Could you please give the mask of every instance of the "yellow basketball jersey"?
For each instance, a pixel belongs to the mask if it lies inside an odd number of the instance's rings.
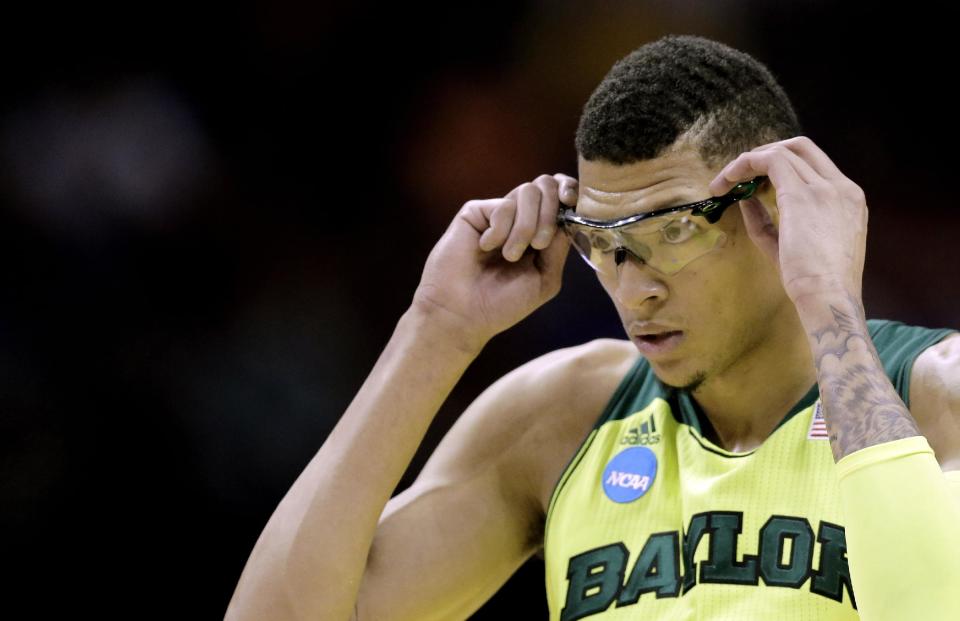
[[[567,467],[554,490],[546,518],[544,550],[548,604],[552,621],[587,619],[711,620],[843,621],[859,619],[847,562],[844,523],[841,515],[835,466],[814,384],[758,449],[740,454],[724,450],[704,437],[702,428],[709,423],[688,392],[666,387],[655,377],[645,359],[640,357]],[[910,371],[917,354],[951,332],[870,319],[870,334],[891,380],[907,405]]]

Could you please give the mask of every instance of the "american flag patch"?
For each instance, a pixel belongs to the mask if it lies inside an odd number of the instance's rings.
[[[807,437],[809,439],[827,439],[828,435],[826,423],[822,413],[822,408],[821,401],[818,399],[815,404],[814,411]]]

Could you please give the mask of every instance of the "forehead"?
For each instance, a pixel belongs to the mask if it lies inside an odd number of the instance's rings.
[[[591,218],[610,219],[672,206],[700,201],[710,197],[708,186],[716,173],[710,170],[695,151],[689,149],[669,152],[655,159],[620,165],[601,160],[591,161],[578,158],[579,197],[576,210],[578,214]]]

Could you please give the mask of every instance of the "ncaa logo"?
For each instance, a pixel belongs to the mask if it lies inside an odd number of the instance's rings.
[[[657,471],[657,459],[655,453],[645,446],[638,446],[625,449],[612,458],[603,472],[603,489],[608,498],[617,503],[627,503],[633,501],[645,495],[654,482]]]

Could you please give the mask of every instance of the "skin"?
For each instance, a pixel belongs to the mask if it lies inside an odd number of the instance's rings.
[[[803,136],[755,148],[735,158],[711,181],[710,190],[721,193],[738,182],[759,174],[768,175],[777,193],[778,222],[773,221],[764,205],[751,199],[744,213],[744,222],[752,240],[779,271],[784,291],[796,308],[814,360],[832,451],[836,461],[863,448],[921,434],[918,423],[901,399],[886,375],[868,333],[862,299],[862,285],[868,212],[863,190],[846,177],[814,142]],[[946,385],[955,384],[957,369],[948,367],[937,370]],[[956,451],[950,449],[941,459],[954,460]],[[947,351],[941,344],[933,355]]]
[[[781,286],[777,270],[750,239],[738,208],[730,207],[715,226],[700,220],[700,226],[720,228],[726,235],[727,244],[697,259],[673,275],[662,275],[630,257],[616,279],[600,275],[600,282],[612,299],[628,336],[634,321],[650,321],[684,331],[684,341],[668,356],[649,360],[654,373],[667,385],[684,386],[699,382],[693,393],[716,431],[713,441],[728,450],[744,451],[757,447],[787,412],[810,388],[816,379],[807,342],[795,308]],[[612,218],[702,199],[710,194],[707,187],[718,171],[706,167],[693,146],[682,146],[657,159],[620,166],[580,160],[580,193],[577,212],[587,217]],[[764,200],[773,202],[772,191],[761,191]]]
[[[651,366],[662,380],[680,386],[702,377],[694,394],[718,432],[714,442],[733,451],[754,448],[815,381],[820,382],[834,457],[889,439],[922,432],[930,439],[942,464],[960,464],[960,339],[948,338],[918,357],[911,382],[913,411],[907,411],[876,364],[863,321],[859,290],[867,210],[861,194],[810,140],[802,137],[762,146],[738,157],[720,171],[710,170],[683,144],[657,160],[623,167],[580,161],[579,181],[563,175],[542,175],[497,199],[467,201],[431,252],[412,302],[371,373],[326,441],[281,501],[255,545],[227,610],[226,619],[466,619],[542,546],[544,516],[557,479],[639,353],[632,341],[603,339],[538,357],[499,379],[469,406],[439,445],[412,486],[391,496],[444,399],[490,338],[515,324],[557,294],[570,243],[554,227],[559,201],[601,218],[653,208],[682,188],[681,203],[723,193],[737,182],[765,173],[773,182],[758,198],[729,209],[718,224],[727,235],[727,244],[667,278],[630,259],[616,281],[601,281],[627,328],[636,319],[656,321],[685,331],[680,347]]]

